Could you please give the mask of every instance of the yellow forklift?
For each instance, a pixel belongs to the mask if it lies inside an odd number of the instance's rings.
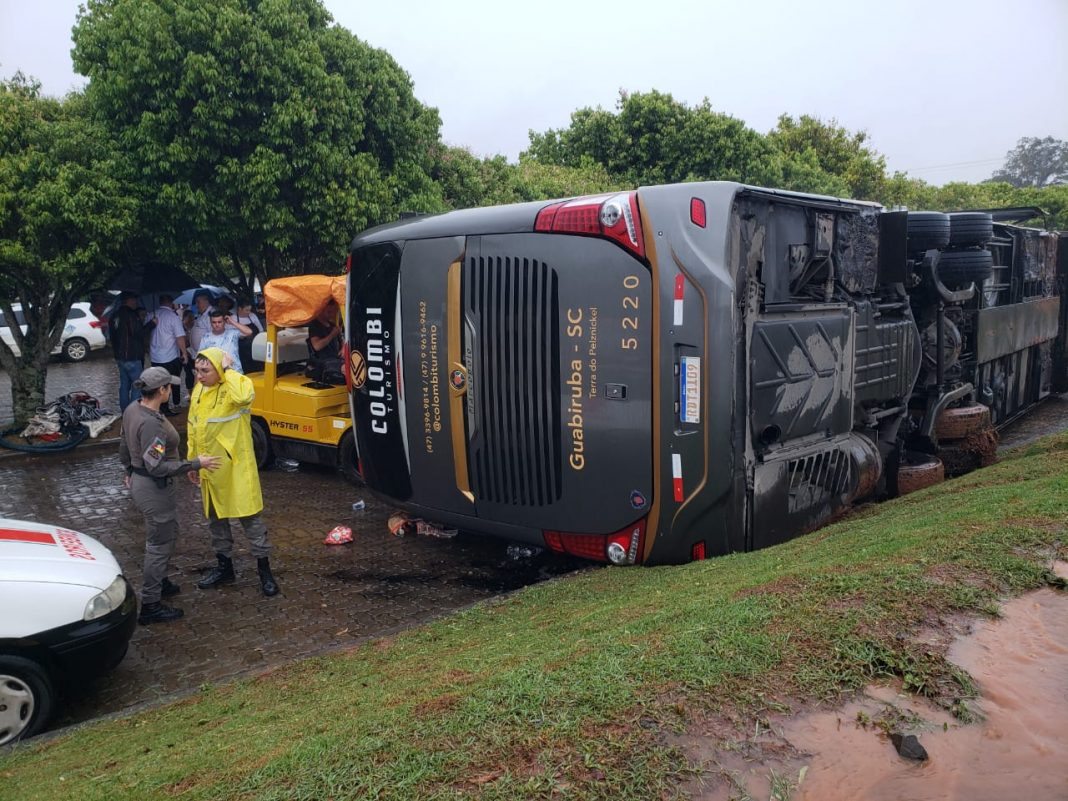
[[[349,405],[349,394],[343,376],[311,376],[308,369],[310,355],[307,327],[333,299],[342,311],[345,307],[345,276],[306,275],[272,280],[264,287],[267,330],[257,335],[252,344],[252,358],[263,363],[263,370],[248,373],[256,389],[252,409],[252,435],[257,465],[261,469],[271,468],[279,458],[336,467],[350,482],[361,483]]]

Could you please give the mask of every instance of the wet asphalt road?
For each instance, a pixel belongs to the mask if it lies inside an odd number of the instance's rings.
[[[266,519],[275,550],[271,559],[283,594],[267,600],[259,592],[254,563],[239,528],[235,533],[238,582],[216,591],[198,591],[193,584],[214,563],[196,489],[185,482],[179,484],[181,534],[171,575],[183,588],[174,601],[187,615],[177,623],[138,628],[123,663],[87,693],[71,699],[58,724],[74,723],[185,693],[205,683],[217,682],[413,626],[487,598],[590,565],[545,554],[520,562],[508,560],[503,542],[463,534],[453,540],[390,536],[385,523],[392,510],[324,468],[302,467],[296,472],[268,471],[262,474]],[[115,443],[84,444],[69,454],[30,457],[0,450],[0,515],[55,523],[86,532],[110,546],[135,588],[140,584],[144,524],[123,487]],[[79,364],[53,364],[49,372],[47,400],[72,391],[86,391],[100,399],[103,406],[115,405],[117,380],[113,361],[104,353]],[[1017,446],[1068,427],[1068,400],[1057,395],[1002,433],[1002,447]],[[338,524],[352,527],[356,542],[342,546],[323,545],[325,534]],[[7,376],[0,371],[0,421],[10,416],[10,391]],[[351,510],[356,499],[367,503],[363,511]],[[102,437],[116,436],[117,426]]]
[[[471,604],[590,564],[546,554],[520,561],[509,560],[503,541],[462,534],[450,540],[413,536],[398,538],[388,534],[387,517],[394,511],[325,467],[303,466],[294,473],[273,469],[261,474],[274,571],[283,593],[268,600],[260,592],[254,563],[239,526],[235,526],[237,583],[212,591],[197,590],[194,582],[215,563],[197,489],[185,481],[179,482],[180,536],[170,575],[183,589],[172,601],[187,615],[176,623],[137,628],[123,663],[88,692],[71,699],[56,725],[71,724],[163,699],[213,683],[414,626]],[[28,456],[0,450],[0,516],[55,523],[92,535],[110,547],[134,587],[140,586],[144,541],[143,521],[125,490],[115,442],[84,444],[68,454]],[[60,365],[49,373],[48,400],[69,391],[84,390],[103,399],[115,391],[114,364],[108,359],[95,358],[79,365]],[[339,547],[322,544],[327,532],[338,524],[351,526],[356,541]],[[10,409],[6,376],[0,374],[5,406]],[[366,509],[353,512],[352,503],[365,500]],[[117,426],[101,438],[116,436]]]

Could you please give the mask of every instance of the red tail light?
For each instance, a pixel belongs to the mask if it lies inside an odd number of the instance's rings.
[[[342,345],[341,352],[342,369],[345,380],[347,391],[352,392],[352,381],[350,361],[350,345],[347,341]]]
[[[103,320],[92,320],[88,322],[90,327],[96,329],[101,329],[105,328],[106,324]]]
[[[535,231],[603,237],[614,241],[640,258],[646,257],[635,191],[634,192],[578,198],[546,206],[539,213],[535,222]]]
[[[704,560],[706,556],[705,542],[703,540],[693,544],[691,552],[691,558],[693,561]]]
[[[691,221],[700,228],[706,228],[706,207],[704,201],[695,197],[690,201],[690,211]]]
[[[641,561],[643,555],[644,537],[647,521],[644,518],[612,535],[585,534],[551,531],[543,531],[546,544],[551,550],[595,561],[608,562],[620,565],[635,564]]]
[[[349,274],[351,270],[352,260],[352,256],[350,252],[346,259],[344,270],[344,274]]]

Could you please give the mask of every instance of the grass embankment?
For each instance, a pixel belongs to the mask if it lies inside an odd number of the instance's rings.
[[[342,654],[307,661],[265,676],[205,691],[190,700],[77,731],[65,737],[0,758],[0,796],[21,800],[191,798],[306,799],[569,798],[648,799],[668,795],[691,767],[663,735],[707,711],[726,716],[751,730],[754,720],[785,701],[833,698],[880,676],[898,676],[908,689],[937,697],[966,716],[969,681],[937,654],[904,636],[943,615],[964,612],[995,614],[998,596],[1043,585],[1051,556],[1063,550],[1068,490],[1068,435],[1014,453],[995,467],[865,511],[841,523],[776,548],[674,568],[603,570],[531,588],[419,629]]]

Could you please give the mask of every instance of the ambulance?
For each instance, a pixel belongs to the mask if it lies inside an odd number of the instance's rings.
[[[0,518],[0,745],[9,744],[39,732],[56,712],[62,692],[112,670],[124,657],[136,623],[137,605],[135,594],[110,550],[92,537],[60,526]]]

